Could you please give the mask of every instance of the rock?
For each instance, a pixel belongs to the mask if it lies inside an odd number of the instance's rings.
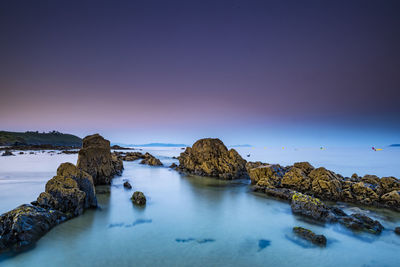
[[[314,167],[308,162],[296,162],[298,163],[294,163],[293,167],[300,169],[307,175],[309,175],[312,170],[314,170]]]
[[[145,205],[146,203],[146,198],[142,192],[138,191],[134,192],[131,198],[132,202],[137,205]]]
[[[379,200],[379,196],[375,190],[376,190],[376,185],[374,185],[360,181],[361,182],[355,183],[352,185],[353,199],[355,199],[357,203],[363,204],[366,205],[371,205],[375,203]]]
[[[385,194],[393,191],[394,190],[400,191],[400,180],[394,177],[382,177],[380,180],[380,185],[382,192],[382,194]]]
[[[262,161],[259,161],[255,162],[247,162],[246,165],[246,169],[249,173],[251,169],[256,168],[262,166],[266,166],[271,164],[260,162]]]
[[[160,160],[156,158],[152,155],[150,153],[146,152],[143,159],[140,163],[140,164],[144,164],[152,166],[161,166],[163,165]]]
[[[261,192],[273,197],[285,200],[287,200],[291,201],[293,194],[297,192],[294,191],[289,189],[283,188],[267,188],[260,186],[257,185],[253,187],[253,190],[257,192]]]
[[[0,253],[10,249],[17,251],[23,248],[30,246],[53,227],[58,224],[66,220],[66,217],[61,212],[54,210],[49,210],[36,206],[25,204],[0,216]]]
[[[335,216],[326,205],[317,198],[300,193],[296,193],[292,195],[291,208],[293,213],[305,216],[317,221],[323,222],[327,222],[336,221]]]
[[[144,157],[145,156],[141,153],[139,152],[130,152],[124,153],[114,152],[113,154],[117,155],[118,158],[124,161],[134,161],[138,159],[143,159]]]
[[[11,151],[7,150],[1,154],[3,155],[1,156],[15,156]]]
[[[394,234],[400,235],[400,227],[396,227],[394,231],[396,233]]]
[[[339,219],[339,222],[348,228],[353,230],[360,231],[367,231],[374,234],[380,234],[384,228],[380,223],[380,222],[360,213],[355,213],[350,216],[347,216]]]
[[[306,192],[310,190],[312,182],[311,178],[307,177],[306,173],[303,170],[303,168],[293,167],[287,172],[285,174],[282,179],[281,184],[283,187],[288,188],[294,189],[294,190],[302,192]]]
[[[308,229],[301,227],[294,227],[293,230],[294,233],[298,236],[306,240],[310,241],[314,244],[320,246],[326,246],[327,240],[325,236],[323,235],[316,235],[315,233]]]
[[[123,185],[125,187],[123,188],[131,189],[132,189],[132,188],[131,184],[127,181],[125,181]]]
[[[111,156],[110,147],[110,142],[98,134],[94,134],[84,138],[82,147],[78,154],[78,158],[77,167],[90,174],[93,178],[95,185],[110,184],[113,176],[121,173],[123,168],[123,164],[121,160]]]
[[[178,167],[177,164],[173,163],[168,167],[170,168],[174,168]]]
[[[23,155],[25,153],[21,151],[22,152],[17,153],[20,155]]]
[[[385,194],[381,197],[381,201],[384,203],[385,207],[393,208],[397,210],[399,210],[400,204],[400,190],[394,190],[390,192]]]
[[[69,217],[77,216],[83,213],[84,209],[97,206],[97,199],[95,195],[95,190],[92,178],[89,174],[79,169],[74,165],[70,163],[62,163],[57,170],[57,175],[55,176],[47,182],[45,192],[40,194],[37,200],[37,204],[42,207],[47,208],[55,209],[67,214]]]
[[[185,172],[196,175],[214,177],[222,179],[231,179],[248,178],[246,167],[246,161],[234,149],[228,150],[221,140],[217,139],[208,138],[204,139],[201,139],[195,142],[192,147],[187,147],[185,151],[179,155],[179,169]]]
[[[97,195],[110,194],[111,192],[111,190],[109,186],[98,186],[100,187],[96,187],[96,193]]]
[[[251,169],[249,173],[252,185],[253,184],[257,184],[258,186],[262,186],[270,188],[276,188],[281,186],[281,181],[287,170],[279,165],[280,164],[275,164],[273,165],[265,165],[267,166],[262,165],[256,168]]]
[[[312,191],[315,195],[324,199],[338,201],[341,197],[341,193],[342,187],[341,182],[341,178],[333,172],[330,171],[322,167],[315,169],[310,172],[309,176],[312,180]]]

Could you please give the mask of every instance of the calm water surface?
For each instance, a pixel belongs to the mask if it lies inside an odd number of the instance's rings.
[[[212,266],[265,266],[269,265],[292,266],[398,266],[400,258],[400,237],[391,232],[395,226],[400,226],[400,214],[386,210],[376,211],[360,207],[342,206],[349,212],[361,209],[369,215],[380,220],[387,229],[379,236],[363,233],[355,234],[338,225],[315,225],[293,215],[287,203],[249,192],[248,181],[227,182],[209,178],[185,176],[167,168],[143,166],[135,162],[124,162],[125,170],[122,176],[114,179],[110,194],[97,195],[101,210],[88,210],[81,216],[55,227],[39,241],[34,249],[17,255],[0,255],[0,266]],[[286,165],[301,160],[307,160],[316,166],[324,166],[344,175],[372,173],[381,176],[391,175],[400,177],[398,168],[400,149],[390,149],[374,153],[366,149],[319,149],[263,148],[239,148],[239,152],[248,160],[258,160]],[[0,214],[32,200],[43,190],[46,181],[54,175],[59,164],[67,161],[76,163],[77,155],[52,155],[46,152],[35,155],[22,155],[0,158]],[[293,238],[292,226],[304,226],[328,238],[327,248],[312,247]],[[161,159],[166,166],[175,161],[170,157],[180,155],[180,148],[160,149],[149,151]],[[144,209],[132,205],[130,197],[135,190],[143,191],[149,201]],[[129,180],[134,190],[125,190],[122,185],[125,180]]]

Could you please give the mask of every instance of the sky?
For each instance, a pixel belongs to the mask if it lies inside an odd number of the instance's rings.
[[[240,0],[164,1],[143,0],[139,1],[43,1],[1,0],[0,6],[0,130],[22,131],[31,130],[47,131],[56,130],[84,136],[98,131],[113,142],[131,143],[164,142],[189,144],[200,137],[219,137],[228,144],[287,145],[361,144],[366,145],[400,143],[400,1],[341,0],[333,1]]]

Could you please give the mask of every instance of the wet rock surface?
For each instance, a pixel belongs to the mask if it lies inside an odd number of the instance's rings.
[[[315,169],[312,165],[307,162],[302,162],[296,163],[292,166],[283,167],[277,164],[263,164],[258,162],[256,163],[247,163],[247,167],[254,190],[268,194],[276,195],[277,189],[288,189],[317,197],[323,200],[340,201],[365,205],[388,208],[395,210],[400,211],[400,180],[394,177],[386,177],[380,178],[374,175],[366,175],[360,178],[356,173],[349,177],[344,177],[322,167]]]
[[[146,152],[143,157],[142,162],[141,160],[140,164],[144,164],[152,166],[161,166],[163,165],[161,161],[160,160],[156,158],[152,155],[150,153]]]
[[[142,206],[146,204],[146,198],[142,192],[138,191],[134,192],[131,198],[132,202],[137,205]]]
[[[246,167],[246,162],[235,149],[228,150],[221,140],[217,139],[207,138],[205,139],[201,139],[195,142],[192,147],[187,147],[185,151],[178,156],[179,162],[179,170],[191,174],[202,176],[216,177],[222,179],[233,179],[248,178]]]
[[[325,236],[323,235],[318,235],[311,231],[311,230],[301,227],[294,227],[293,230],[294,233],[299,237],[309,241],[316,245],[324,247],[326,246],[327,240]]]
[[[43,235],[56,225],[66,220],[65,214],[56,210],[50,210],[28,204],[24,204],[0,216],[0,253],[7,250],[11,250],[18,251],[23,248],[31,246],[36,241]]]
[[[16,156],[9,150],[5,150],[5,152],[3,152],[1,156]]]
[[[131,184],[127,181],[125,181],[123,185],[124,187],[124,188],[128,189],[132,189],[132,188]]]
[[[77,167],[81,169],[91,175],[93,179],[95,185],[110,184],[112,179],[114,175],[118,175],[122,173],[123,165],[122,160],[117,158],[111,155],[110,148],[110,142],[98,134],[94,134],[84,138],[82,148],[78,154],[78,158]]]

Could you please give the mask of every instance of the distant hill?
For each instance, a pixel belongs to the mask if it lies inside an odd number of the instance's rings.
[[[82,139],[77,136],[69,134],[66,134],[55,131],[50,132],[46,133],[42,133],[30,131],[24,132],[16,132],[0,131],[0,145],[4,146],[17,145],[43,145],[50,144],[48,145],[67,146],[82,146]]]
[[[242,144],[240,145],[232,145],[228,147],[253,147],[251,145],[247,144]]]

